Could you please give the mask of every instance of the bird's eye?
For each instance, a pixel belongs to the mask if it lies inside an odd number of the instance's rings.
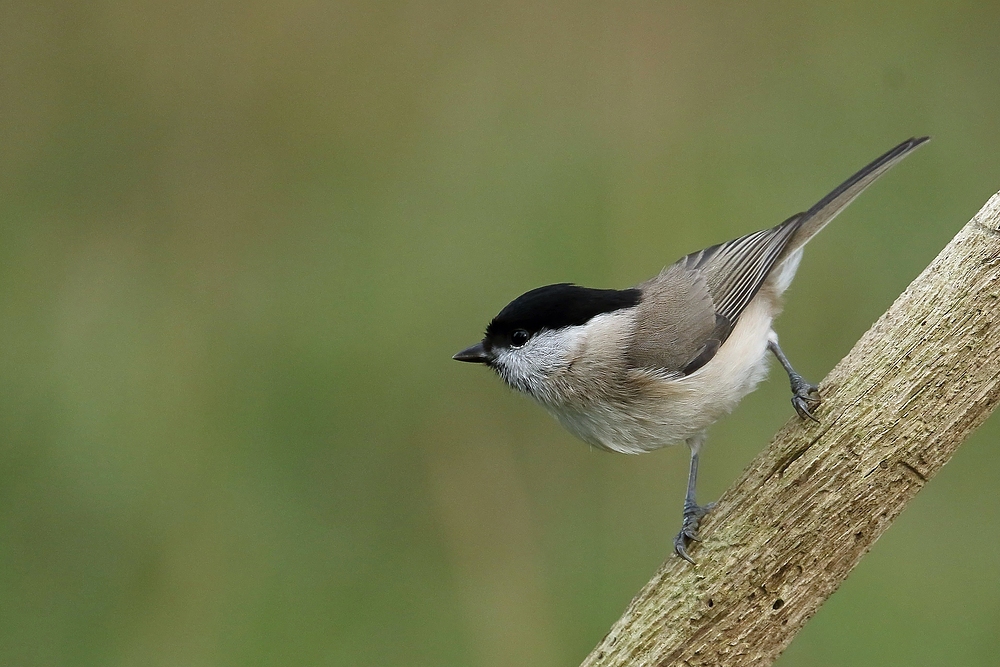
[[[526,344],[529,338],[529,335],[527,331],[522,329],[516,329],[511,335],[511,346],[515,348],[519,348]]]

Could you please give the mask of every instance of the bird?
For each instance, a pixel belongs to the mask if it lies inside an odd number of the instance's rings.
[[[699,523],[715,504],[699,505],[695,499],[699,457],[709,426],[728,413],[765,378],[769,367],[768,352],[774,355],[790,379],[792,407],[800,418],[818,421],[814,413],[822,402],[817,388],[796,372],[780,347],[772,322],[782,309],[782,295],[793,280],[806,244],[854,199],[930,137],[909,138],[866,165],[807,210],[777,225],[686,255],[650,279],[627,289],[594,289],[563,282],[533,289],[512,300],[489,322],[482,340],[452,356],[455,360],[488,366],[513,389],[536,400],[576,437],[602,450],[635,455],[686,442],[691,454],[681,528],[673,542],[675,554],[694,565],[688,549],[698,538]]]

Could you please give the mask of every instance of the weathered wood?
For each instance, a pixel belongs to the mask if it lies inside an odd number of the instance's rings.
[[[587,666],[705,665],[734,667],[770,665],[928,480],[948,461],[962,442],[988,417],[1000,399],[1000,193],[996,194],[882,316],[819,386],[824,403],[817,413],[821,424],[791,419],[720,500],[700,529],[704,542],[691,546],[696,568],[672,554],[582,665]]]

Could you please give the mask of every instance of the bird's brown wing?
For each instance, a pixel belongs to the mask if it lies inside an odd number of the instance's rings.
[[[637,328],[630,351],[630,360],[638,367],[661,369],[682,374],[693,372],[709,361],[728,337],[743,311],[757,293],[796,230],[797,216],[776,227],[751,234],[689,255],[669,266],[656,277],[640,286],[643,296],[639,308]]]

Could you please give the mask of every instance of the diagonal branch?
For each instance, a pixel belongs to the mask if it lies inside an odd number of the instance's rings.
[[[988,202],[862,338],[821,384],[820,424],[792,419],[723,496],[701,527],[703,542],[692,547],[697,568],[671,555],[585,661],[583,666],[708,665],[770,665],[928,480],[949,460],[961,443],[990,415],[1000,399],[1000,192]]]

